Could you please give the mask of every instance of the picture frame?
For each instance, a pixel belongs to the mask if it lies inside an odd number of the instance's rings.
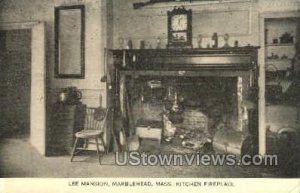
[[[72,6],[63,6],[55,7],[55,78],[74,78],[83,79],[85,76],[85,9],[84,5],[76,5]]]

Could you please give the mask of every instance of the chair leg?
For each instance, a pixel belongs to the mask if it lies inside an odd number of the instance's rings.
[[[103,137],[103,135],[100,139],[104,149],[105,154],[108,154],[108,151],[105,145]]]
[[[99,148],[98,137],[95,138],[96,143],[97,153],[99,161],[100,165],[101,163],[100,152]]]
[[[85,148],[86,150],[87,146],[87,139],[84,139],[84,143],[83,148]]]
[[[78,138],[76,137],[72,151],[71,158],[71,163],[73,160],[74,156],[77,144],[78,140]]]

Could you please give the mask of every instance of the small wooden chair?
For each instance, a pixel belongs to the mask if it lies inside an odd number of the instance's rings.
[[[96,145],[96,149],[99,161],[100,164],[101,162],[101,158],[100,154],[99,145],[102,145],[104,149],[104,152],[107,153],[107,149],[106,149],[103,137],[104,137],[104,129],[106,122],[109,109],[108,107],[106,110],[102,109],[103,113],[97,113],[98,108],[88,108],[87,107],[85,116],[84,129],[80,131],[75,133],[75,137],[76,137],[73,148],[71,156],[71,162],[72,162],[75,155],[82,151],[87,150],[91,150],[89,149],[88,148],[89,144],[93,144]],[[79,142],[79,139],[84,139],[82,147],[77,147]],[[92,139],[95,140],[95,144],[91,142]],[[101,143],[99,144],[98,139]]]

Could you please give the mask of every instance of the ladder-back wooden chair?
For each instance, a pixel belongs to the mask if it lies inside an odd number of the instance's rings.
[[[92,144],[96,146],[97,155],[99,160],[99,163],[101,163],[101,157],[99,145],[102,145],[104,152],[107,153],[107,150],[105,146],[104,139],[104,130],[106,123],[109,108],[105,109],[93,108],[86,108],[86,112],[85,117],[84,126],[83,130],[80,131],[75,133],[75,140],[71,156],[71,162],[72,162],[75,155],[84,150],[92,150],[90,147]],[[80,138],[83,141],[79,142]],[[98,140],[100,140],[100,144],[99,142]]]

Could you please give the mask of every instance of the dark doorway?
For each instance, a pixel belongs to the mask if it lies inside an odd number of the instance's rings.
[[[6,30],[0,31],[0,136],[11,136],[24,135],[29,136],[30,132],[30,103],[31,81],[31,30]]]

